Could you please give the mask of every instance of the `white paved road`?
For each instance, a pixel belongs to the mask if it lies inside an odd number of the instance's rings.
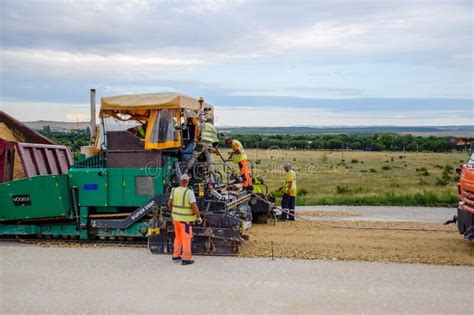
[[[458,267],[359,262],[252,259],[225,257],[196,257],[196,265],[182,266],[172,262],[169,256],[153,255],[141,248],[45,248],[34,246],[0,243],[1,270],[0,309],[1,314],[18,313],[52,313],[57,314],[86,313],[93,314],[108,313],[113,314],[138,313],[163,314],[238,313],[243,314],[266,313],[309,313],[329,314],[356,313],[379,314],[397,313],[426,314],[472,314],[474,305],[474,267]]]

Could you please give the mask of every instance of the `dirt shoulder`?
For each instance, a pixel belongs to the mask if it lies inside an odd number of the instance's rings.
[[[441,265],[459,265],[474,266],[474,242],[465,241],[458,233],[455,225],[446,226],[431,223],[409,222],[322,222],[316,223],[298,221],[294,222],[278,222],[275,226],[271,224],[263,225],[254,225],[249,231],[250,240],[245,243],[241,250],[241,257],[273,257],[280,258],[379,261],[432,264]],[[379,227],[388,229],[401,228],[436,230],[444,231],[414,231],[366,230],[348,229],[353,227],[370,228]],[[334,225],[342,228],[337,228],[326,225]]]

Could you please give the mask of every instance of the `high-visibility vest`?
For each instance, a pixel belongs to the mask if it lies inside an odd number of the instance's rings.
[[[172,209],[172,214],[173,220],[184,222],[191,222],[196,220],[196,217],[192,209],[191,205],[189,201],[189,197],[190,189],[180,186],[172,189],[172,198],[173,202]]]
[[[135,128],[136,131],[138,135],[141,139],[144,139],[145,137],[145,130],[142,125],[137,125]]]
[[[263,194],[262,183],[262,182],[259,177],[260,176],[255,176],[253,182],[253,193],[258,194]]]
[[[210,123],[205,122],[204,124],[203,122],[203,127],[201,131],[201,140],[203,141],[207,141],[212,143],[219,142],[218,136],[217,135],[217,131],[214,125]]]
[[[232,148],[234,152],[232,156],[232,159],[234,163],[238,163],[244,160],[246,160],[248,159],[245,151],[240,141],[236,140],[232,140]],[[234,151],[234,147],[238,147],[237,148],[240,152],[241,153],[237,153]]]
[[[289,188],[289,195],[292,196],[296,196],[297,194],[296,177],[296,173],[295,171],[290,169],[285,175],[284,192],[287,193]],[[292,183],[291,187],[288,187],[288,185],[291,180]]]

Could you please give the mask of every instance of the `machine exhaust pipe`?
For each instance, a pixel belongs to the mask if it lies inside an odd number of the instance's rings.
[[[94,89],[90,89],[90,127],[89,125],[90,131],[90,139],[91,143],[94,143],[96,135],[97,130],[96,117],[96,90]]]

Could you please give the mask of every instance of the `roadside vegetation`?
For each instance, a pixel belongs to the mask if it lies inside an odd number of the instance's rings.
[[[74,129],[68,132],[62,131],[52,131],[49,126],[45,126],[42,130],[39,130],[40,133],[55,142],[55,143],[68,146],[75,159],[79,158],[80,147],[89,145],[89,137],[90,139],[89,129]]]
[[[450,137],[428,136],[429,137],[414,136],[410,134],[380,133],[372,134],[316,134],[304,135],[280,134],[270,135],[248,134],[234,134],[235,138],[239,139],[247,148],[263,148],[261,149],[276,147],[283,149],[310,150],[336,150],[344,149],[374,151],[397,151],[420,152],[424,151],[435,152],[446,152],[459,149],[456,145],[456,137]]]
[[[289,134],[284,135],[282,134],[266,135],[256,134],[232,134],[235,138],[239,139],[246,148],[256,148],[263,149],[274,148],[298,150],[342,150],[388,151],[423,152],[449,152],[455,150],[462,150],[463,148],[456,145],[456,138],[444,136],[431,136],[425,137],[408,134],[384,133],[362,134],[358,133],[356,134],[311,134],[307,135]],[[48,125],[39,132],[58,143],[70,146],[72,150],[78,151],[82,145],[87,145],[89,140],[89,129],[74,129],[69,132],[51,130]]]

